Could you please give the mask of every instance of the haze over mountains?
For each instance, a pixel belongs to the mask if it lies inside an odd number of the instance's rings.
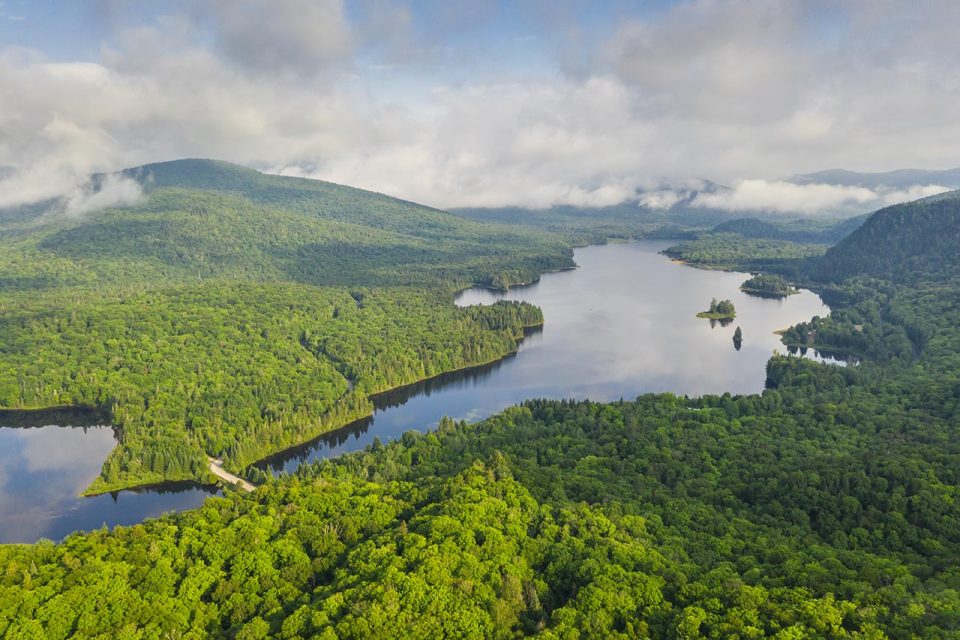
[[[906,188],[922,185],[937,185],[954,189],[960,188],[960,168],[943,170],[904,169],[875,173],[858,172],[841,169],[832,169],[794,176],[791,181],[800,184],[827,184],[839,186]]]
[[[748,214],[752,216],[783,218],[810,216],[829,218],[846,218],[861,215],[882,207],[912,200],[960,188],[960,169],[938,170],[905,169],[879,173],[865,173],[835,169],[799,175],[779,180],[747,179],[727,184],[696,178],[677,181],[667,181],[639,190],[619,204],[602,207],[557,206],[547,209],[563,214],[609,211],[611,207],[625,208],[634,207],[653,212],[678,213],[699,218],[699,213],[720,221]],[[545,211],[522,207],[466,208],[473,216],[485,211],[501,219],[511,211],[517,214],[532,211]]]

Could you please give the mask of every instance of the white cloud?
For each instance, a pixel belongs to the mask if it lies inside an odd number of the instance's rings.
[[[67,195],[63,203],[63,212],[68,216],[73,217],[82,215],[88,212],[108,208],[134,204],[140,200],[143,194],[141,186],[137,181],[115,174],[106,174],[96,184],[92,181],[76,189]]]
[[[897,190],[823,184],[799,184],[783,181],[768,181],[760,179],[742,180],[730,190],[696,194],[692,206],[749,212],[765,212],[816,214],[841,214],[856,213],[949,191],[949,188],[935,185],[926,185]]]
[[[685,198],[685,193],[666,189],[649,192],[645,192],[639,196],[639,203],[641,206],[656,210],[664,210],[672,207]]]
[[[882,190],[878,191],[878,195],[883,202],[883,206],[887,206],[910,201],[943,193],[953,190],[951,188],[938,185],[917,185],[904,189],[898,189],[886,191]]]
[[[646,184],[675,184],[677,177],[703,176],[729,183],[752,177],[726,197],[725,206],[807,211],[882,203],[901,196],[817,187],[797,191],[780,177],[836,166],[859,170],[960,166],[960,121],[953,112],[960,101],[960,47],[952,27],[960,20],[960,3],[932,0],[917,10],[907,3],[858,0],[843,4],[794,0],[771,2],[692,0],[645,18],[624,19],[594,41],[559,19],[550,47],[572,37],[571,52],[556,52],[553,69],[469,72],[487,56],[499,63],[501,54],[469,38],[471,26],[490,17],[413,24],[418,12],[369,0],[367,17],[359,21],[334,0],[236,3],[219,0],[213,3],[186,2],[190,9],[133,26],[120,23],[95,62],[52,62],[35,52],[0,49],[0,166],[19,166],[17,183],[4,182],[0,205],[72,194],[90,173],[180,157],[212,157],[360,186],[442,207],[616,203]],[[661,189],[647,201],[663,207],[674,195]]]
[[[226,58],[245,68],[271,74],[282,71],[309,76],[326,71],[329,66],[346,61],[352,50],[352,37],[341,0],[246,0],[241,3],[234,0],[215,0],[211,2],[197,3],[199,13],[211,22],[216,46]]]

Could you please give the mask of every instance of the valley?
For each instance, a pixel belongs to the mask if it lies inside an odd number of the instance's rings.
[[[498,294],[491,285],[538,280],[538,272],[570,267],[574,254],[561,235],[525,228],[517,242],[552,248],[537,263],[498,254],[498,244],[475,243],[464,265],[391,266],[389,284],[378,284],[367,253],[362,282],[309,284],[318,271],[279,270],[288,254],[271,249],[249,273],[227,252],[184,254],[165,242],[170,230],[130,236],[132,262],[92,257],[101,233],[117,246],[132,217],[151,214],[150,195],[141,207],[101,215],[126,218],[104,228],[94,215],[76,228],[88,238],[73,248],[46,226],[8,238],[4,273],[35,276],[4,279],[4,403],[10,407],[80,405],[107,408],[120,439],[87,492],[172,480],[209,481],[208,456],[223,455],[225,473],[250,465],[258,487],[207,498],[193,485],[85,498],[118,504],[118,526],[69,535],[61,542],[0,546],[7,572],[0,589],[0,630],[16,638],[65,625],[76,635],[113,635],[132,619],[153,633],[229,636],[335,637],[530,634],[679,637],[691,629],[708,637],[946,638],[957,625],[958,486],[958,294],[954,243],[960,198],[942,196],[881,210],[832,248],[707,232],[673,247],[660,240],[577,249],[579,268],[546,275],[533,285]],[[777,300],[740,291],[746,275],[735,268],[767,273],[816,290],[830,310],[809,290]],[[694,318],[704,299],[715,294],[735,303],[742,344],[730,344],[735,327],[711,326]],[[857,355],[857,366],[837,366],[813,357],[818,350]],[[86,281],[57,263],[91,265]],[[95,603],[107,600],[117,617],[98,616]],[[239,234],[253,207],[228,226]],[[809,357],[775,353],[784,343]],[[204,277],[189,274],[210,258]],[[47,438],[64,427],[38,427]],[[707,269],[674,263],[673,255]],[[200,205],[190,213],[207,225]],[[76,519],[63,532],[88,526]]]

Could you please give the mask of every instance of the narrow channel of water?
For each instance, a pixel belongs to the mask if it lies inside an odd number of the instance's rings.
[[[488,304],[502,298],[528,301],[543,308],[546,324],[526,337],[517,354],[497,363],[437,378],[374,397],[375,415],[261,463],[260,467],[291,472],[301,463],[361,449],[377,438],[387,442],[412,429],[421,431],[434,427],[443,415],[475,421],[531,397],[586,398],[606,401],[663,391],[692,395],[712,393],[756,393],[765,387],[765,365],[774,350],[785,351],[774,331],[830,311],[817,296],[807,291],[781,300],[750,296],[738,290],[748,274],[700,270],[672,263],[658,252],[670,244],[659,240],[581,248],[574,255],[580,269],[545,275],[539,283],[504,294],[480,289],[463,291],[456,300],[458,305]],[[198,507],[212,490],[189,484],[85,498],[77,497],[99,471],[103,461],[115,443],[111,428],[89,424],[72,427],[5,425],[1,414],[0,431],[0,542],[29,542],[41,537],[59,539],[71,531],[133,523],[171,511]],[[733,300],[738,318],[727,326],[694,317],[697,311],[707,308],[712,298]],[[733,346],[732,335],[740,325],[744,341],[739,351]],[[45,425],[79,424],[77,420],[50,419]]]

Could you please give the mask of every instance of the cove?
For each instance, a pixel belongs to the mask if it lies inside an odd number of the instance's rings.
[[[41,538],[59,540],[74,531],[95,529],[102,526],[131,525],[169,511],[195,507],[215,491],[216,487],[204,487],[191,483],[176,483],[84,498],[79,495],[99,473],[104,459],[116,444],[116,435],[109,423],[109,417],[92,410],[64,408],[32,411],[0,411],[0,543],[33,542]]]
[[[539,282],[503,293],[474,288],[458,294],[457,305],[488,304],[500,299],[525,300],[543,308],[545,326],[528,333],[516,354],[491,364],[445,375],[373,397],[374,415],[258,463],[264,470],[292,472],[299,464],[365,448],[377,438],[384,442],[401,437],[405,431],[433,429],[444,415],[473,422],[529,398],[585,398],[607,401],[664,391],[690,395],[730,392],[735,394],[758,393],[765,387],[765,365],[774,350],[787,351],[773,332],[830,310],[809,290],[783,299],[757,298],[738,290],[749,274],[701,270],[674,263],[658,253],[671,242],[643,241],[581,248],[574,253],[578,269],[545,274]],[[133,524],[166,512],[198,507],[216,489],[185,483],[82,498],[77,496],[99,472],[103,461],[115,443],[113,431],[99,417],[36,413],[27,423],[0,413],[0,542],[32,542],[40,538],[60,539],[72,531]],[[738,317],[727,327],[694,316],[715,298],[733,300]],[[744,341],[739,351],[734,348],[732,335],[740,325]]]

